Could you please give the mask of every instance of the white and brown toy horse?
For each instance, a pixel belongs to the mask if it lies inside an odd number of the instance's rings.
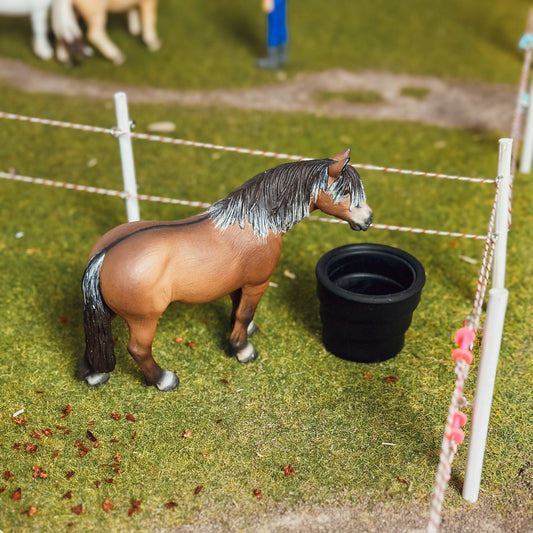
[[[345,221],[355,230],[366,230],[372,222],[373,214],[367,203],[361,177],[349,163],[349,149],[329,159],[312,160],[280,165],[255,176],[224,198],[215,203],[204,213],[187,219],[167,222],[145,221],[127,223],[113,229],[100,238],[92,248],[82,282],[86,344],[85,354],[78,368],[78,377],[93,385],[104,384],[115,365],[111,320],[116,314],[125,320],[129,329],[128,350],[141,369],[147,383],[165,391],[174,389],[180,382],[175,374],[160,367],[152,357],[152,346],[159,318],[171,302],[204,303],[229,295],[232,301],[230,353],[243,363],[252,361],[258,356],[248,338],[256,329],[252,318],[281,255],[283,234],[316,209]]]

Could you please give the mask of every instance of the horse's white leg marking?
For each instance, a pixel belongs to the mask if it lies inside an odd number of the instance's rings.
[[[89,374],[85,379],[88,384],[92,386],[97,386],[103,384],[107,382],[110,376],[110,374],[106,372],[107,373],[97,373]]]
[[[170,391],[176,388],[179,384],[179,380],[177,376],[173,373],[167,370],[163,370],[163,374],[156,384],[157,388],[162,391]]]
[[[251,343],[247,343],[247,345],[236,354],[238,360],[242,363],[246,363],[254,361],[258,355],[255,349]]]
[[[42,59],[47,60],[53,57],[53,49],[48,39],[48,13],[51,2],[47,0],[43,2],[31,12],[31,22],[33,33],[33,49],[35,54]]]
[[[128,10],[127,17],[128,25],[128,29],[131,34],[135,36],[141,36],[141,23],[138,8],[133,8]]]
[[[254,323],[253,319],[248,326],[247,331],[247,336],[251,336],[259,330],[258,326]]]

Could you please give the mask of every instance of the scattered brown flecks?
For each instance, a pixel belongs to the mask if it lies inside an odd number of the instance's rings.
[[[400,483],[405,484],[407,484],[407,481],[406,480],[399,477],[397,477],[396,480],[397,481]]]
[[[221,378],[219,381],[224,384],[228,384],[230,382],[225,378]]]
[[[128,414],[127,416],[126,414],[126,419],[131,422],[135,422],[136,420],[133,414]]]
[[[56,451],[55,449],[52,455],[52,458],[57,458],[59,454],[59,450],[56,449]]]
[[[44,394],[45,391],[43,390],[35,390],[34,392],[37,394]]]
[[[36,453],[37,449],[37,445],[32,443],[26,443],[24,446],[25,452],[28,453]]]
[[[190,341],[185,344],[189,347],[189,348],[194,349],[197,347],[197,343],[195,342]]]
[[[89,426],[93,426],[95,425],[95,421],[93,420],[91,421],[90,421],[86,424]]]
[[[25,426],[28,420],[28,417],[26,416],[18,416],[13,418],[14,423],[20,426]]]
[[[374,374],[370,372],[363,372],[363,378],[366,379],[372,379],[374,376]]]
[[[18,442],[17,442],[13,444],[13,449],[16,450],[20,450],[20,449],[22,445],[22,443]]]
[[[118,451],[113,457],[113,461],[119,464],[121,463],[121,455]]]
[[[31,438],[32,437],[40,439],[44,438],[44,436],[51,436],[52,434],[51,430],[50,429],[46,429],[42,431],[36,430],[31,434]]]
[[[182,438],[192,438],[192,431],[189,429],[185,429],[184,433],[182,434]]]
[[[202,457],[204,457],[204,458],[208,456],[208,453],[206,452],[201,452]]]
[[[90,449],[87,447],[83,445],[82,445],[80,446],[79,447],[79,455],[80,457],[84,457],[89,453]]]
[[[455,247],[457,247],[459,243],[457,242],[459,241],[453,240],[450,242],[450,246]]]
[[[66,430],[67,428],[68,427],[57,425],[56,424],[56,428],[60,430]]]
[[[77,515],[81,515],[83,512],[83,505],[81,504],[74,506],[71,509],[72,513],[76,514]]]
[[[137,436],[137,432],[134,432],[131,437],[131,440],[135,440]]]
[[[107,512],[115,507],[114,506],[111,502],[109,498],[107,498],[103,501],[102,506],[103,510],[106,512]]]
[[[194,493],[196,495],[200,494],[200,493],[203,489],[204,488],[203,485],[200,485],[195,488]]]
[[[100,487],[101,483],[101,481],[97,480],[93,482],[95,483],[94,484],[97,489]]]
[[[112,443],[118,443],[119,441],[118,439],[114,438],[112,440],[111,438],[109,442]]]
[[[5,484],[1,487],[0,488],[0,494],[4,492],[7,488],[7,485]]]
[[[119,474],[123,474],[125,471],[124,469],[116,468],[114,469],[115,473]]]
[[[28,506],[30,507],[26,510],[21,512],[21,515],[27,514],[28,516],[32,516],[38,513],[38,508],[35,506]]]
[[[114,412],[111,413],[111,418],[115,419],[116,420],[120,420],[121,418],[121,414]]]
[[[133,499],[132,502],[132,506],[129,510],[128,512],[128,516],[130,517],[136,512],[140,510],[140,508],[142,501]]]
[[[385,382],[388,383],[394,383],[398,381],[398,378],[394,376],[389,376],[385,378]]]
[[[93,447],[94,448],[98,448],[100,444],[99,441],[90,430],[87,430],[86,435],[87,437],[90,441]]]
[[[15,500],[20,500],[22,496],[21,492],[21,488],[17,488],[12,495],[12,499]]]
[[[4,476],[3,474],[3,479],[7,481],[12,478],[15,477],[10,471],[5,471]]]
[[[164,504],[165,508],[169,509],[170,510],[175,508],[179,505],[175,502],[171,501]]]
[[[33,472],[32,476],[34,477],[32,478],[37,478],[46,479],[48,476],[47,472],[40,466],[34,465],[32,467]]]
[[[289,465],[286,466],[282,467],[282,471],[284,472],[285,477],[287,477],[296,472],[293,466]]]
[[[66,476],[65,476],[67,480],[70,480],[75,474],[75,472],[73,471],[71,471],[67,473]]]
[[[218,419],[214,422],[216,422],[216,424],[220,424],[221,423],[223,419]]]
[[[261,497],[261,489],[256,489],[253,491],[253,495],[258,499],[262,498]]]
[[[179,336],[175,336],[174,341],[175,342],[179,344],[182,344],[184,339],[182,338],[184,337],[177,335]]]
[[[109,479],[105,479],[104,481],[109,484],[113,483],[114,481],[114,479],[112,478],[107,478]]]
[[[63,415],[63,419],[64,418],[70,415],[74,410],[68,403],[63,409],[62,411]]]
[[[70,491],[66,492],[63,496],[63,499],[71,499],[72,497],[72,491]]]
[[[61,324],[65,324],[68,323],[68,317],[66,315],[62,314],[58,317],[60,318],[60,322]]]

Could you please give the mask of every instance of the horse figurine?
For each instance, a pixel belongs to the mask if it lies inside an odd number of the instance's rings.
[[[106,382],[115,365],[111,321],[116,314],[125,320],[129,328],[128,350],[143,372],[146,383],[164,391],[173,390],[180,382],[174,373],[159,367],[152,355],[152,345],[160,316],[171,302],[204,303],[229,295],[232,302],[231,322],[232,332],[229,341],[229,353],[243,363],[252,362],[258,354],[248,339],[257,329],[253,321],[255,311],[281,255],[283,234],[316,209],[345,221],[355,230],[367,230],[373,219],[372,209],[367,205],[361,177],[349,163],[349,149],[330,158],[282,164],[255,176],[224,198],[211,205],[204,213],[183,220],[162,222],[142,221],[123,224],[103,235],[92,248],[82,281],[86,350],[78,368],[77,376],[94,386]]]
[[[72,6],[85,22],[87,26],[87,38],[105,57],[117,65],[123,64],[125,56],[111,40],[106,32],[107,12],[122,12],[127,11],[128,17],[128,29],[132,35],[141,37],[150,51],[160,50],[161,44],[156,31],[157,7],[158,0],[66,0],[72,2]]]
[[[0,0],[0,15],[30,16],[33,34],[33,50],[38,57],[44,60],[51,59],[55,53],[48,39],[48,15],[51,10],[52,27],[58,44],[57,54],[60,61],[67,62],[71,56],[79,57],[84,55],[84,50],[81,43],[81,31],[76,21],[70,0]]]

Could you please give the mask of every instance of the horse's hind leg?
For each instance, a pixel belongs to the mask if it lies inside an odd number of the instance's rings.
[[[241,290],[231,294],[233,303],[232,320],[234,324],[232,333],[230,337],[230,355],[236,356],[239,361],[245,363],[250,362],[256,359],[258,354],[253,346],[248,340],[248,336],[254,333],[258,329],[253,322],[253,318],[258,304],[268,285],[268,281],[260,286],[245,287]]]
[[[239,289],[230,294],[232,302],[232,312],[230,322],[230,327],[233,329],[235,325],[237,309],[238,309],[241,299],[242,293],[242,289]],[[249,337],[256,333],[259,329],[252,319],[249,324],[247,328],[247,336]]]
[[[31,14],[31,21],[33,33],[33,49],[36,55],[42,59],[47,60],[53,57],[53,49],[48,40],[48,26],[47,22],[48,12],[48,5],[46,6],[42,6],[35,10]]]
[[[144,317],[142,320],[132,319],[127,320],[130,333],[127,349],[141,369],[148,385],[155,385],[159,390],[166,391],[172,390],[178,386],[179,380],[175,374],[167,370],[162,369],[156,362],[152,355],[152,344],[154,339],[157,323],[159,317],[151,318]]]

